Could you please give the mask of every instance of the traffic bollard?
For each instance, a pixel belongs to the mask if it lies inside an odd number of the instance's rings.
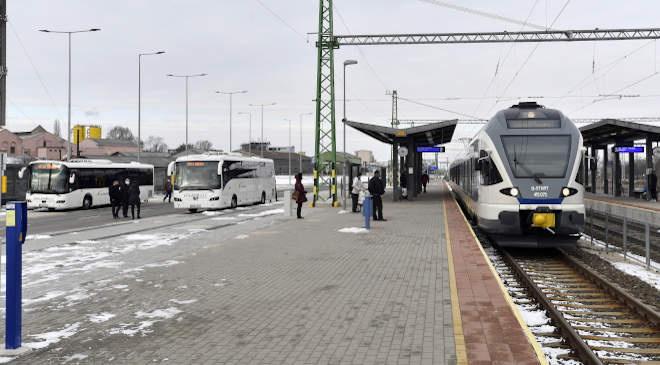
[[[372,203],[371,196],[369,195],[365,195],[363,203],[362,212],[362,213],[365,218],[365,227],[368,231],[370,228],[370,221],[372,213]]]
[[[24,243],[27,232],[27,204],[24,202],[8,202],[6,205],[6,320],[5,343],[5,349],[10,350],[18,349],[21,345],[22,309],[21,303],[22,297],[22,244]]]

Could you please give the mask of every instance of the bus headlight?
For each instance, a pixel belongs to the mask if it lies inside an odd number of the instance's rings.
[[[517,197],[519,194],[520,193],[518,188],[516,187],[511,187],[513,188],[509,188],[501,189],[500,191],[502,194],[511,196],[513,197]]]
[[[561,192],[562,196],[565,197],[571,196],[577,194],[578,190],[573,188],[565,187],[564,187]]]

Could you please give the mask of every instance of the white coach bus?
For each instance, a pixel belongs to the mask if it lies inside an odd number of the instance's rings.
[[[70,161],[59,161],[41,160],[30,163],[28,167],[20,170],[18,177],[22,179],[27,173],[28,181],[28,189],[26,195],[28,208],[47,208],[51,210],[74,209],[79,208],[88,209],[93,206],[110,205],[109,189],[115,179],[122,183],[126,177],[132,180],[137,179],[140,186],[140,197],[143,201],[153,196],[154,188],[153,177],[154,165],[133,162],[129,163],[113,163],[108,160],[96,160],[74,159]]]
[[[185,209],[195,213],[198,209],[216,209],[228,207],[234,208],[240,205],[263,203],[275,199],[276,187],[273,160],[253,157],[247,157],[236,154],[224,153],[207,153],[205,154],[191,155],[178,158],[168,166],[168,176],[173,177],[173,193],[174,207]]]

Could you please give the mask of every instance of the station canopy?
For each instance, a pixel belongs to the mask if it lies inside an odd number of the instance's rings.
[[[602,119],[604,120],[581,127],[580,131],[583,137],[583,144],[586,146],[604,146],[610,144],[614,144],[618,142],[631,142],[637,140],[644,140],[648,138],[653,141],[660,141],[660,127],[628,121],[613,119]]]
[[[458,120],[449,120],[447,121],[433,123],[402,129],[351,121],[345,121],[347,125],[384,143],[392,144],[397,140],[402,141],[412,137],[414,145],[421,147],[429,147],[450,142],[453,136]]]

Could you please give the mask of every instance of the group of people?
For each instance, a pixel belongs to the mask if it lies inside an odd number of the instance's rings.
[[[369,180],[367,190],[371,196],[373,215],[373,219],[376,221],[387,221],[383,217],[383,213],[382,196],[385,192],[385,185],[383,181],[380,177],[380,172],[376,170],[373,177]],[[359,171],[354,178],[352,184],[351,197],[352,195],[352,212],[354,213],[358,212],[359,195],[365,191],[361,179],[361,174]]]
[[[127,177],[122,185],[118,180],[113,181],[113,185],[109,187],[109,193],[112,209],[113,218],[118,219],[120,209],[122,208],[123,217],[127,218],[129,204],[131,209],[131,215],[132,219],[135,219],[135,209],[137,206],[137,218],[140,219],[140,188],[138,182]]]

